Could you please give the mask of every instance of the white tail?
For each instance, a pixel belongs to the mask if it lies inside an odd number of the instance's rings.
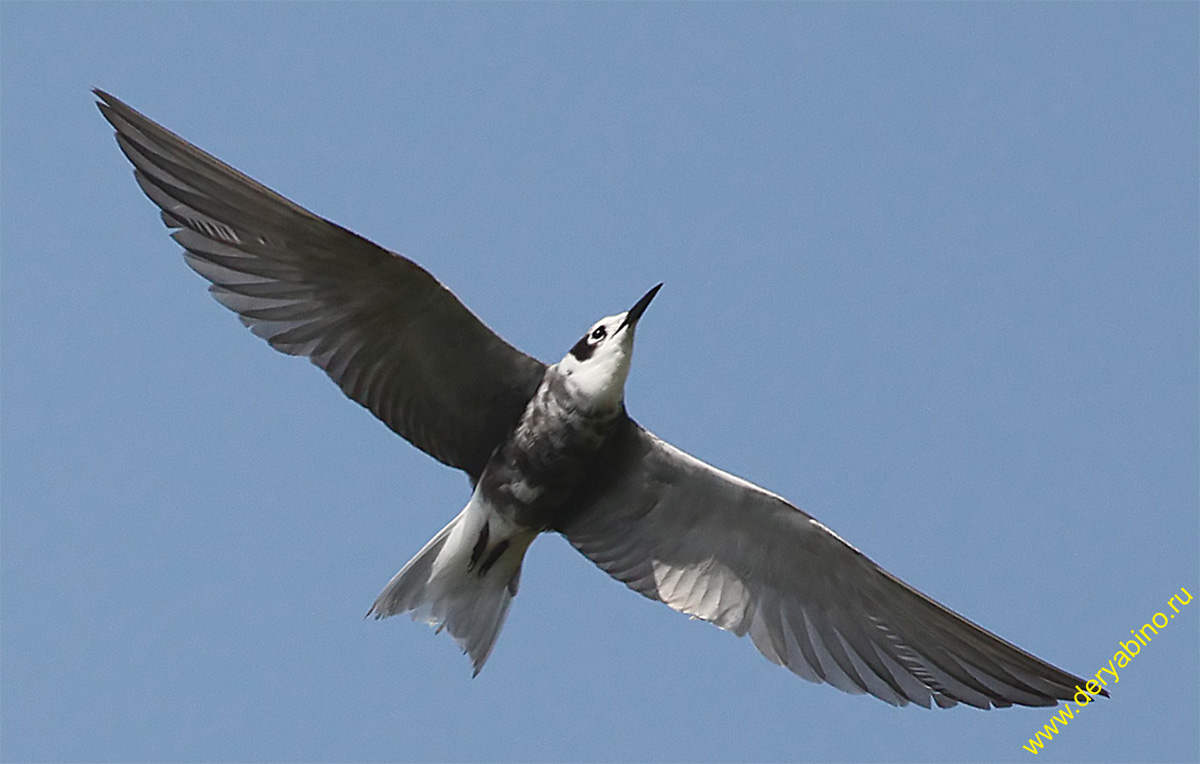
[[[512,598],[517,592],[523,556],[538,532],[515,526],[490,510],[477,492],[463,511],[430,541],[393,578],[377,598],[367,615],[381,618],[412,611],[413,620],[425,622],[440,631],[445,628],[471,658],[476,676],[486,661],[502,627]]]

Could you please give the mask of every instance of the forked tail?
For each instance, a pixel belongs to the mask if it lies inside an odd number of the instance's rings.
[[[517,593],[523,557],[536,532],[514,526],[490,511],[476,493],[464,510],[432,539],[389,583],[377,598],[367,615],[379,618],[410,612],[414,620],[425,622],[439,631],[446,629],[472,661],[476,676],[488,658],[505,620],[512,597]]]

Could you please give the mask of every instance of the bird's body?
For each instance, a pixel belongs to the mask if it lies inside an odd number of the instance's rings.
[[[210,291],[254,332],[282,352],[309,357],[347,394],[411,443],[470,477],[472,492],[466,507],[391,580],[369,611],[378,617],[404,613],[448,631],[471,657],[477,673],[489,656],[518,585],[525,553],[539,533],[558,532],[595,564],[637,592],[751,640],[764,656],[805,678],[900,705],[1048,705],[1073,696],[1084,680],[1054,667],[963,618],[895,578],[787,500],[682,452],[640,427],[626,412],[624,394],[638,322],[659,288],[655,287],[629,310],[596,322],[559,362],[548,366],[502,341],[421,266],[307,211],[168,131],[108,94],[97,91],[101,111],[113,126],[142,190],[158,206],[191,267],[211,283]]]
[[[552,528],[564,505],[578,488],[624,412],[620,405],[591,410],[580,405],[578,396],[572,394],[565,379],[554,366],[549,368],[543,382],[523,413],[511,436],[500,445],[488,464],[480,480],[480,487],[498,508],[518,523],[543,529]]]
[[[628,312],[603,319],[584,336],[560,363],[550,366],[510,434],[493,452],[476,484],[468,505],[418,556],[401,570],[379,596],[369,612],[381,617],[412,611],[416,618],[446,629],[471,657],[478,673],[489,654],[518,586],[523,557],[533,539],[542,532],[560,529],[579,493],[612,460],[610,453],[616,434],[631,423],[623,407],[623,390],[636,322],[658,290],[657,286]]]

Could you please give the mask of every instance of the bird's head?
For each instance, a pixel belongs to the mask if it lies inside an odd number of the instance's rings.
[[[624,389],[630,366],[636,326],[649,304],[661,287],[661,283],[649,291],[628,311],[604,318],[594,324],[557,365],[558,372],[564,376],[568,390],[584,407],[595,409],[609,408],[619,405],[623,399]]]

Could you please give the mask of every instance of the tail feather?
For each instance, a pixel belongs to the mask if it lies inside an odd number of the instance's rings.
[[[502,521],[473,497],[465,509],[433,538],[393,578],[377,598],[367,615],[377,619],[410,612],[413,619],[447,631],[471,658],[476,676],[488,658],[505,620],[511,600],[517,591],[523,557],[536,532],[514,527]]]

